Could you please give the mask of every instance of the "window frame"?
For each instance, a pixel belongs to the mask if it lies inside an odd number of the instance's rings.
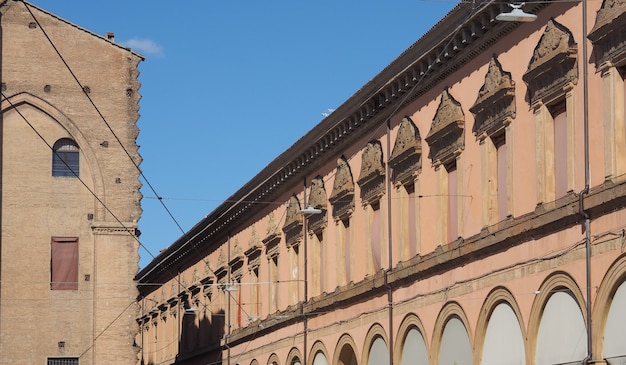
[[[50,269],[50,290],[59,291],[74,291],[78,290],[79,252],[79,241],[78,237],[51,237]],[[67,281],[68,278],[75,281]],[[70,255],[69,258],[65,256]]]
[[[54,143],[52,150],[52,160],[51,173],[53,177],[80,177],[80,149],[76,142],[69,138],[61,138]]]

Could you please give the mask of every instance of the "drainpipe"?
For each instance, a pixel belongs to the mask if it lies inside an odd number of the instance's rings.
[[[141,335],[141,365],[145,365],[144,358],[145,341],[144,336],[144,326],[143,322],[140,323],[141,329],[140,327]],[[143,317],[145,313],[145,296],[141,301],[141,316]]]
[[[587,321],[586,325],[587,329],[587,355],[583,361],[586,364],[593,360],[592,337],[591,288],[591,245],[590,218],[584,209],[584,196],[589,194],[590,178],[589,141],[588,82],[588,74],[587,61],[588,57],[587,42],[587,0],[581,0],[582,10],[582,30],[583,36],[582,43],[583,71],[583,118],[584,140],[584,160],[585,186],[579,195],[579,212],[584,219],[585,239],[586,275],[586,313]]]
[[[229,343],[229,339],[231,332],[231,296],[230,291],[227,290],[232,287],[231,278],[231,268],[230,264],[231,260],[231,250],[230,233],[229,231],[227,239],[228,244],[227,251],[228,268],[227,273],[227,285],[225,293],[226,293],[228,301],[227,304],[227,332],[225,342],[227,349],[227,364],[230,365],[231,363],[231,349]]]
[[[308,321],[307,315],[305,312],[305,307],[308,301],[308,267],[307,260],[308,262],[307,237],[308,234],[307,229],[307,220],[308,218],[304,215],[302,215],[303,221],[303,247],[304,263],[303,267],[304,271],[303,277],[304,281],[304,299],[302,304],[303,326],[303,365],[307,365],[307,343]],[[303,205],[305,209],[307,206],[306,183],[306,176],[303,181]]]
[[[388,268],[384,274],[384,283],[387,289],[388,305],[389,347],[389,364],[393,365],[393,347],[394,343],[393,324],[393,292],[391,287],[388,282],[388,274],[392,271],[393,265],[392,225],[392,217],[391,210],[392,206],[391,201],[391,180],[389,162],[391,151],[391,146],[390,148],[391,141],[390,134],[391,130],[390,119],[387,119],[387,129],[386,133],[387,145],[386,147],[387,161],[385,168],[387,191],[387,215],[388,237]]]

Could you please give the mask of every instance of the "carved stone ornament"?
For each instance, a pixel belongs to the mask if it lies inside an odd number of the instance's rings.
[[[267,258],[269,259],[277,257],[279,254],[279,245],[281,238],[281,237],[278,233],[274,232],[267,236],[263,241],[265,248]]]
[[[464,115],[460,103],[451,96],[447,88],[442,93],[440,103],[432,123],[429,133],[425,139],[430,148],[429,156],[434,166],[444,165],[455,160],[464,148]]]
[[[361,198],[363,206],[377,203],[384,194],[385,188],[385,168],[383,160],[383,155],[381,143],[375,140],[367,143],[367,144],[363,151],[361,161],[361,169],[359,177],[357,181],[361,189]]]
[[[219,283],[225,282],[228,271],[228,267],[226,266],[222,266],[215,270],[215,272],[216,278]]]
[[[260,264],[260,256],[261,252],[260,239],[256,231],[256,227],[254,224],[252,227],[251,237],[248,243],[248,249],[244,253],[247,259],[248,265],[248,270],[251,271],[258,268]]]
[[[303,220],[301,212],[301,206],[298,199],[295,195],[290,198],[287,208],[285,223],[282,229],[285,235],[287,247],[293,247],[298,245],[302,239]]]
[[[197,269],[194,269],[192,275],[191,283],[194,284],[198,283],[200,278],[199,274]]]
[[[238,239],[235,239],[232,251],[231,250],[231,255],[234,256],[242,256],[243,254],[243,249],[242,251],[241,245]]]
[[[236,257],[232,259],[229,263],[231,271],[231,275],[236,276],[242,276],[243,261],[243,257],[241,256],[236,256]]]
[[[204,278],[201,282],[204,296],[210,301],[211,301],[213,293],[213,285],[214,281],[212,278],[206,277],[208,278]]]
[[[260,238],[256,230],[256,226],[254,223],[251,228],[252,232],[251,231],[251,236],[248,242],[248,249],[251,249],[260,245]]]
[[[490,61],[484,83],[479,92],[478,98],[474,104],[469,110],[474,114],[475,120],[473,131],[477,138],[481,140],[498,132],[508,125],[515,117],[516,112],[515,105],[515,84],[511,77],[511,73],[503,71],[501,66],[495,55]]]
[[[598,65],[604,64],[621,65],[626,61],[626,0],[604,0],[602,5],[597,13],[596,22],[588,37],[594,45],[595,50],[598,55]]]
[[[311,181],[310,193],[308,203],[311,207],[322,210],[321,214],[315,214],[308,217],[307,227],[309,232],[312,232],[317,234],[321,234],[327,224],[327,194],[324,186],[324,182],[322,176],[318,176]]]
[[[395,142],[389,162],[390,166],[393,171],[393,179],[396,184],[410,185],[413,184],[416,175],[421,169],[421,139],[418,129],[410,118],[411,117],[405,116],[402,121],[399,127]]]
[[[205,277],[211,275],[213,273],[213,269],[212,269],[209,261],[207,260],[205,260],[204,272],[205,276],[204,274]]]
[[[218,267],[222,267],[225,266],[226,262],[226,256],[225,256],[223,247],[221,248],[220,249],[217,263]]]
[[[577,84],[578,78],[577,55],[577,45],[571,32],[552,18],[548,23],[533,53],[528,69],[522,78],[528,86],[529,94],[532,106],[539,102],[547,104],[557,99],[563,95],[565,90],[570,89],[572,85]]]
[[[272,211],[269,215],[269,220],[267,228],[267,233],[266,231],[267,236],[266,237],[271,235],[276,234],[277,230],[277,225],[275,217],[273,212]]]
[[[354,185],[353,178],[350,167],[346,159],[342,156],[337,162],[338,165],[336,170],[334,183],[332,193],[329,199],[330,202],[333,206],[333,217],[336,221],[343,220],[347,220],[352,214],[354,210]]]

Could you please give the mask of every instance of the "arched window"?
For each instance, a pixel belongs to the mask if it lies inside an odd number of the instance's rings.
[[[53,145],[52,162],[52,176],[64,176],[79,177],[79,147],[72,139],[64,138],[59,140]]]

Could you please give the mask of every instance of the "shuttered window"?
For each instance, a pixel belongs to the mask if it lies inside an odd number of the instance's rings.
[[[78,238],[74,237],[53,237],[51,241],[51,290],[78,290]]]

